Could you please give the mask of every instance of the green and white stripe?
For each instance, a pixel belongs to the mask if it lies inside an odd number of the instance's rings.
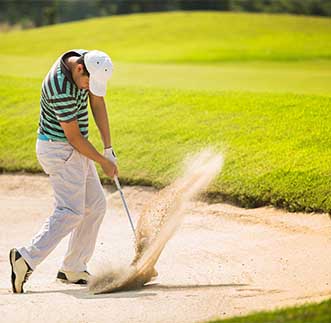
[[[42,90],[40,102],[40,117],[38,133],[44,134],[49,138],[56,141],[61,141],[68,142],[60,123],[61,122],[69,122],[76,119],[78,123],[81,133],[84,137],[88,138],[88,91],[78,89],[71,76],[70,72],[64,63],[63,56],[71,54],[75,56],[79,56],[87,51],[80,50],[76,50],[65,53],[58,59],[44,79],[42,85]]]

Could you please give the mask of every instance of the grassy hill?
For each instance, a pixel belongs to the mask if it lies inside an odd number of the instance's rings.
[[[39,113],[39,98],[41,81],[52,63],[62,52],[71,48],[98,48],[110,53],[115,63],[115,72],[106,98],[110,113],[113,142],[120,160],[121,179],[129,183],[142,183],[163,187],[177,175],[181,161],[187,153],[194,152],[210,143],[225,154],[225,165],[222,173],[208,190],[211,198],[231,200],[249,208],[269,203],[295,211],[331,211],[331,198],[328,193],[331,182],[330,126],[331,90],[331,48],[330,19],[292,16],[197,12],[169,13],[122,16],[89,20],[24,31],[18,31],[0,34],[0,98],[2,102],[0,112],[0,168],[4,171],[42,171],[34,155],[34,149]],[[91,119],[91,141],[101,147],[94,124]]]
[[[171,62],[182,63],[211,63],[229,61],[247,61],[251,60],[284,61],[319,59],[331,59],[331,44],[330,40],[331,20],[327,18],[278,15],[235,13],[201,12],[177,12],[167,13],[141,14],[92,19],[81,22],[68,23],[24,31],[17,31],[0,35],[1,55],[35,56],[42,57],[53,57],[70,48],[98,48],[110,53],[115,61],[155,63],[167,63]]]
[[[329,323],[331,320],[331,313],[330,309],[331,301],[327,300],[317,304],[308,304],[303,306],[291,307],[286,308],[277,310],[270,312],[264,312],[254,313],[250,315],[240,317],[236,317],[228,319],[211,321],[207,323]]]

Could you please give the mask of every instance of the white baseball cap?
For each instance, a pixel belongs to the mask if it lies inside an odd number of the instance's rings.
[[[110,77],[111,77],[113,69],[113,65],[111,60],[109,56],[105,53],[101,51],[96,50],[92,50],[87,52],[84,57],[84,62],[88,71],[90,75],[89,80],[89,88],[92,93],[97,96],[106,96],[107,82]]]

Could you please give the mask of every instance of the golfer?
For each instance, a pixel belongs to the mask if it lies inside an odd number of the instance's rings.
[[[71,234],[68,248],[61,267],[56,277],[65,282],[71,283],[86,284],[90,275],[87,270],[87,264],[91,257],[95,247],[98,231],[106,211],[106,199],[93,161],[99,163],[106,175],[112,178],[118,174],[115,155],[112,149],[109,125],[104,97],[106,93],[107,80],[111,77],[113,68],[111,60],[108,55],[100,51],[72,50],[63,54],[55,63],[43,81],[40,103],[40,116],[36,148],[37,158],[43,169],[49,176],[50,182],[54,192],[55,202],[54,210],[41,229],[28,245],[15,249],[10,250],[10,262],[12,270],[12,288],[14,293],[23,293],[23,285],[33,271],[59,243],[66,235]],[[104,154],[99,153],[88,139],[88,98],[94,119],[99,130],[104,147]]]

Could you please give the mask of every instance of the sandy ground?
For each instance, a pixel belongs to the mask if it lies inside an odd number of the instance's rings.
[[[140,290],[94,296],[83,287],[63,284],[54,280],[66,247],[67,239],[63,240],[55,251],[37,268],[25,286],[26,294],[13,295],[10,290],[10,266],[8,260],[9,248],[20,246],[30,240],[53,209],[52,193],[47,177],[31,175],[0,175],[0,320],[4,322],[94,322],[199,322],[214,318],[245,314],[252,311],[321,300],[331,296],[331,220],[327,214],[292,214],[270,208],[246,210],[224,204],[208,204],[201,202],[192,202],[186,211],[185,221],[175,235],[168,243],[157,264],[159,275],[156,281]],[[95,253],[90,263],[89,270],[94,273],[110,264],[114,266],[130,262],[134,254],[133,236],[118,193],[111,187],[105,187],[108,200],[108,212],[101,229]],[[124,192],[135,221],[144,206],[155,193],[154,189],[141,187],[125,187]]]

